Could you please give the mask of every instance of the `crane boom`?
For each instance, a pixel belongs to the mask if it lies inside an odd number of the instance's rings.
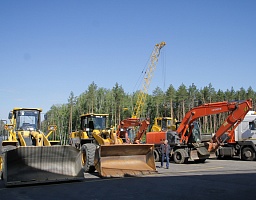
[[[156,44],[150,58],[150,63],[146,71],[144,78],[144,82],[140,91],[137,99],[136,104],[133,111],[132,118],[140,118],[141,112],[144,106],[150,83],[151,83],[152,76],[157,64],[160,53],[161,48],[165,46],[166,44],[165,42],[161,42],[161,43]]]

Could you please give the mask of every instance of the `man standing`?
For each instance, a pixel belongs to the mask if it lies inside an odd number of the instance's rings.
[[[166,167],[168,170],[169,166],[169,159],[170,149],[170,145],[168,144],[168,140],[165,140],[163,144],[160,145],[160,149],[162,154],[161,165],[161,169],[163,166],[163,165],[165,157],[166,157]]]

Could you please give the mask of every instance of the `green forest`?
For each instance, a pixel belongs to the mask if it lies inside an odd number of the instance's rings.
[[[140,91],[137,91],[132,94],[127,94],[120,84],[116,83],[112,89],[109,89],[98,87],[96,83],[92,82],[84,92],[76,97],[72,91],[67,99],[67,103],[58,105],[53,105],[46,114],[47,117],[43,124],[44,129],[51,124],[57,125],[58,129],[56,133],[56,137],[61,140],[62,144],[68,144],[68,136],[71,131],[79,130],[80,126],[80,115],[87,113],[92,113],[109,114],[108,122],[108,126],[116,127],[121,120],[131,117]],[[158,87],[153,90],[152,94],[147,94],[146,102],[141,113],[141,118],[149,118],[152,126],[155,117],[170,117],[179,121],[181,121],[187,111],[194,107],[207,103],[227,101],[239,101],[251,98],[255,103],[256,97],[256,92],[250,87],[246,89],[242,87],[236,91],[232,88],[225,91],[219,89],[217,90],[210,84],[200,89],[194,84],[187,86],[182,84],[176,89],[171,85],[164,91]],[[228,113],[222,113],[215,116],[210,115],[202,118],[200,121],[202,132],[207,133],[214,133],[223,122]],[[253,110],[256,110],[254,103],[253,105]]]

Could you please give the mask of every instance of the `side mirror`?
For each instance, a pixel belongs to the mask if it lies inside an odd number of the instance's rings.
[[[8,118],[9,120],[13,118],[12,117],[13,113],[11,112],[9,112]]]
[[[48,127],[48,131],[56,131],[57,130],[57,126],[55,125],[49,125]]]

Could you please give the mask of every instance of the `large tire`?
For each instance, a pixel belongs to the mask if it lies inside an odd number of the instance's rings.
[[[206,159],[198,159],[194,161],[196,162],[194,163],[205,163]]]
[[[253,149],[250,147],[245,147],[242,149],[242,153],[241,156],[242,160],[248,161],[252,161],[255,160],[255,153],[254,149]]]
[[[159,162],[160,161],[160,157],[159,153],[155,148],[154,152],[154,156],[155,162]]]
[[[88,144],[84,144],[81,148],[82,156],[82,165],[85,172],[93,173],[95,171],[94,160],[95,152],[96,148],[96,145],[92,143],[86,143]]]
[[[1,155],[0,158],[0,180],[3,180],[3,157],[2,156],[4,155]]]
[[[178,164],[184,164],[188,162],[188,157],[186,157],[186,151],[183,149],[178,149],[176,150],[175,151],[173,157],[175,163]]]

